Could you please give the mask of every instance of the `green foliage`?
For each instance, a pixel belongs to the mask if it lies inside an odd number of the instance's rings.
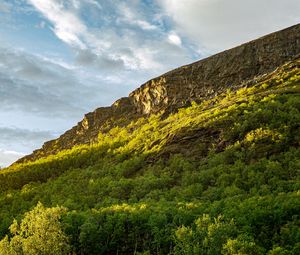
[[[67,254],[69,250],[69,246],[67,243],[67,238],[63,232],[59,221],[63,212],[64,214],[66,210],[60,207],[46,208],[39,202],[38,205],[31,211],[26,213],[20,225],[15,219],[9,229],[12,237],[5,236],[5,237],[0,243],[0,254],[7,255],[19,254],[32,255],[46,255]]]
[[[159,114],[137,120],[124,127],[114,128],[107,133],[99,133],[99,141],[91,145],[82,145],[30,163],[18,164],[0,171],[0,250],[0,254],[213,254],[241,255],[268,254],[300,254],[299,214],[300,210],[300,125],[299,69],[292,63],[276,73],[261,80],[251,87],[225,93],[217,97],[183,109],[166,117]]]
[[[223,246],[227,239],[236,235],[237,230],[233,221],[224,222],[221,215],[213,219],[208,215],[204,214],[203,216],[197,219],[192,227],[188,227],[182,226],[177,229],[175,233],[176,243],[175,250],[175,254],[205,254],[209,255],[220,254]]]
[[[222,253],[226,255],[255,255],[264,254],[263,249],[257,246],[251,237],[250,237],[246,235],[241,235],[234,239],[228,239],[226,243],[223,246],[223,248]]]

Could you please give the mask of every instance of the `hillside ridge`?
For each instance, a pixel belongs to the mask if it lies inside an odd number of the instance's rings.
[[[132,92],[126,97],[119,99],[109,107],[101,107],[92,112],[85,114],[84,119],[71,129],[67,131],[57,139],[46,142],[41,149],[36,150],[31,154],[20,159],[15,163],[22,163],[28,161],[33,161],[39,158],[56,153],[61,150],[70,148],[76,145],[94,142],[97,138],[100,131],[105,133],[115,126],[124,126],[130,123],[131,121],[143,116],[157,113],[162,111],[166,113],[174,112],[179,108],[189,106],[193,101],[198,102],[212,98],[224,92],[229,89],[235,90],[241,87],[246,87],[255,84],[256,78],[261,76],[274,70],[279,66],[298,57],[300,53],[300,23],[291,27],[270,34],[228,50],[222,52],[196,62],[180,67],[148,81]]]

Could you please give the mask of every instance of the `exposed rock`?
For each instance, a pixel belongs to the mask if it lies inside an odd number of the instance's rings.
[[[45,143],[41,149],[35,151],[31,154],[17,161],[18,162],[30,161],[47,155],[56,153],[60,150],[70,148],[77,144],[88,143],[92,142],[96,140],[99,132],[106,132],[115,126],[120,126],[127,125],[131,121],[141,116],[162,111],[169,113],[187,105],[194,101],[198,102],[215,96],[226,91],[228,89],[236,89],[243,86],[248,86],[255,81],[255,77],[268,73],[284,63],[294,59],[300,54],[300,24],[294,26],[278,32],[274,33],[191,64],[176,69],[149,81],[134,91],[127,97],[117,100],[112,106],[99,108],[92,112],[85,115],[83,120],[74,127],[56,139]]]
[[[199,61],[179,68],[169,72],[159,77],[149,81],[133,92],[130,95],[134,100],[138,112],[146,114],[158,112],[163,109],[173,110],[179,107],[184,107],[189,101],[200,101],[214,96],[225,91],[229,88],[234,89],[238,86],[242,86],[254,77],[271,71],[288,61],[294,59],[300,52],[300,24],[297,25],[250,42]]]
[[[123,126],[128,124],[134,119],[140,117],[136,112],[131,98],[126,97],[118,100],[110,107],[104,107],[98,108],[93,112],[87,113],[82,120],[75,126],[71,129],[67,131],[57,139],[49,141],[44,144],[41,149],[36,150],[31,154],[20,159],[16,163],[34,160],[38,158],[53,154],[63,149],[67,149],[79,144],[86,144],[91,143],[96,141],[98,136],[99,132],[105,132],[109,131],[112,127],[117,126]]]

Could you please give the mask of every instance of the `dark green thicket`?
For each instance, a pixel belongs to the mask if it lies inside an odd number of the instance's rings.
[[[30,237],[38,234],[39,227],[33,227],[25,232],[20,231],[37,212],[48,217],[42,224],[52,222],[55,227],[49,240],[58,240],[57,250],[64,254],[71,252],[78,254],[275,254],[300,254],[300,174],[300,74],[295,61],[252,87],[228,92],[213,99],[182,109],[166,118],[156,115],[136,121],[126,127],[113,129],[107,134],[99,134],[99,144],[83,145],[31,163],[15,165],[0,172],[0,254],[36,254],[50,254],[48,244],[36,251],[32,249]]]

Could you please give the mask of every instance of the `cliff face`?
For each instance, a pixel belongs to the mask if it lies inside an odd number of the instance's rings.
[[[178,68],[148,82],[137,89],[130,94],[138,111],[145,114],[156,112],[163,109],[175,109],[179,107],[184,107],[189,101],[200,101],[214,96],[225,91],[229,88],[234,88],[238,86],[242,86],[250,82],[254,77],[271,71],[280,65],[292,59],[300,53],[300,24],[289,28],[269,35],[215,55],[183,67]]]
[[[294,59],[300,54],[300,24],[294,26],[278,32],[271,34],[250,42],[199,61],[176,69],[147,82],[137,89],[132,92],[128,97],[122,98],[115,102],[112,106],[108,107],[99,108],[92,112],[85,115],[83,120],[70,130],[65,133],[57,139],[45,143],[41,149],[35,151],[31,154],[17,161],[18,163],[26,161],[34,160],[40,157],[55,153],[60,150],[70,148],[77,144],[94,142],[99,132],[107,132],[111,127],[125,125],[130,123],[130,121],[141,116],[162,111],[168,113],[174,111],[179,108],[187,106],[193,101],[201,101],[215,96],[226,91],[228,89],[234,89],[244,86],[251,86],[255,81],[255,77],[260,76],[272,71],[284,63]]]

